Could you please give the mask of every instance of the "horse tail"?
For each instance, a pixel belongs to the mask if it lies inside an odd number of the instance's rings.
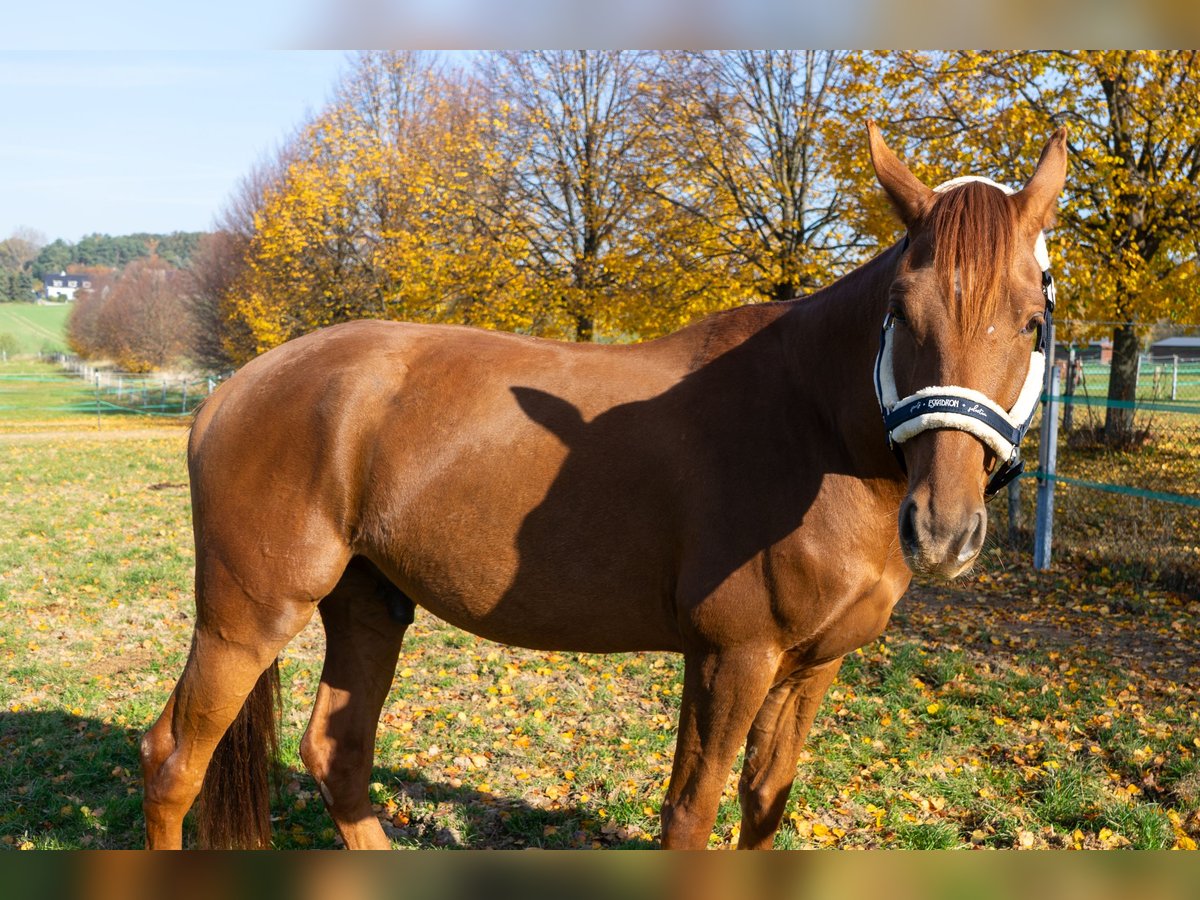
[[[278,661],[274,660],[260,676],[236,718],[220,741],[211,759],[201,789],[198,816],[199,843],[201,847],[219,849],[257,849],[271,847],[270,807],[272,778],[278,765],[278,729],[281,694]]]

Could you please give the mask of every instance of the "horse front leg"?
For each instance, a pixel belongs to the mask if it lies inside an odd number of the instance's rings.
[[[685,673],[678,736],[670,783],[662,809],[662,847],[669,849],[705,849],[714,824],[720,797],[737,753],[775,675],[780,654],[771,648],[742,648],[685,654]]]
[[[742,819],[738,849],[769,849],[773,844],[795,776],[798,758],[823,698],[842,664],[842,658],[819,666],[796,670],[775,684],[755,718],[748,737],[739,790]]]

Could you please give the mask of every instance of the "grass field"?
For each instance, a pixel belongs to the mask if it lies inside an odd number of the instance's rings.
[[[1200,609],[1193,600],[1094,561],[1073,559],[1047,574],[1030,573],[1027,562],[995,542],[971,579],[953,585],[918,584],[900,604],[886,635],[850,657],[817,717],[777,847],[1101,847],[1194,848],[1200,836]],[[192,625],[192,554],[183,429],[133,416],[86,417],[45,411],[71,396],[71,383],[8,380],[0,423],[0,815],[0,846],[36,848],[136,847],[142,842],[137,740],[158,713],[183,664]],[[667,654],[590,655],[525,651],[483,642],[417,611],[383,715],[372,799],[395,845],[405,847],[647,847],[655,844],[681,686],[680,660]],[[335,847],[339,841],[296,751],[319,671],[323,637],[314,621],[284,653],[284,780],[274,813],[279,847]],[[727,847],[737,834],[736,774],[731,772],[711,845]]]
[[[41,306],[30,303],[0,303],[0,334],[10,334],[15,338],[19,347],[18,353],[30,354],[46,351],[52,352],[66,350],[65,326],[71,307],[66,305],[58,306]]]

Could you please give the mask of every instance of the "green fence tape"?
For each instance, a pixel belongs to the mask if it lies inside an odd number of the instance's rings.
[[[1096,482],[1059,475],[1050,475],[1037,471],[1024,473],[1023,477],[1034,478],[1040,480],[1047,480],[1100,490],[1106,492],[1178,504],[1200,508],[1200,497],[1153,491],[1146,489]]]
[[[180,418],[178,417],[191,416],[194,410],[190,409],[182,412],[178,411],[169,412],[156,410],[164,410],[168,408],[161,405],[152,405],[145,407],[129,407],[104,401],[95,401],[87,404],[80,404],[78,408],[82,410],[90,409],[94,411],[97,405],[114,410],[143,415]],[[176,404],[169,404],[170,407]]]
[[[1096,407],[1108,407],[1146,411],[1172,412],[1196,415],[1200,415],[1200,399],[1193,405],[1182,405],[1178,403],[1161,403],[1150,401],[1118,401],[1105,398],[1076,395],[1058,395],[1055,399],[1057,404]],[[1048,402],[1049,396],[1044,394],[1041,399],[1044,404]]]

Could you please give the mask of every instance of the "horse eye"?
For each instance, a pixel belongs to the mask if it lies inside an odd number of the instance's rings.
[[[894,322],[901,323],[907,323],[907,318],[903,308],[897,305],[893,305],[889,311],[889,314]]]
[[[1035,332],[1036,329],[1042,325],[1044,321],[1044,317],[1039,314],[1030,319],[1021,332],[1022,335],[1029,335]]]

